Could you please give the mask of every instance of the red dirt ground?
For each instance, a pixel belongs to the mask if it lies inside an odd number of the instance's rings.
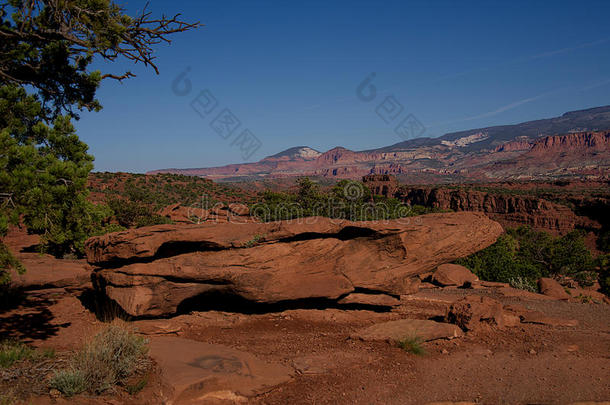
[[[200,341],[221,344],[249,352],[262,359],[282,363],[296,369],[293,380],[249,401],[253,404],[419,404],[435,401],[469,401],[486,404],[561,404],[579,401],[600,401],[610,399],[610,307],[606,305],[503,297],[489,290],[457,290],[437,289],[420,293],[423,305],[409,303],[392,312],[301,309],[274,313],[250,315],[223,312],[193,313],[164,320],[132,322],[144,333],[153,334],[165,332]],[[465,337],[448,341],[439,340],[423,344],[428,354],[416,357],[386,342],[364,342],[348,338],[353,331],[376,322],[404,317],[424,318],[442,310],[443,304],[430,304],[429,299],[453,301],[457,296],[469,293],[488,294],[506,304],[517,303],[552,316],[579,320],[578,327],[555,327],[527,324],[501,330],[492,329],[467,333]],[[38,334],[36,329],[21,331],[20,338],[32,337],[35,344],[65,349],[78,347],[85,336],[101,324],[72,297],[32,298],[27,304],[0,315],[0,334],[7,334],[7,326],[19,330],[19,322],[3,322],[8,318],[16,319],[38,313],[47,313],[47,324],[56,326],[46,336]],[[148,387],[133,398],[125,393],[95,399],[82,397],[74,398],[70,403],[61,398],[58,403],[156,404],[163,387],[157,374],[153,374]],[[47,395],[32,397],[28,403],[39,404],[53,403]]]

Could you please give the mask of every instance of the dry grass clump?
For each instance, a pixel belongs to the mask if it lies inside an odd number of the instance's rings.
[[[113,390],[116,385],[123,385],[127,379],[138,371],[148,367],[147,346],[147,340],[135,334],[127,328],[117,323],[112,323],[95,335],[71,360],[68,368],[55,373],[50,382],[50,387],[58,390],[67,396],[75,395],[86,391],[93,394],[100,394],[106,391]]]

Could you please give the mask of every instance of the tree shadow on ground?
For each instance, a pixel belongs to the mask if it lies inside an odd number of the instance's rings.
[[[50,337],[57,335],[61,328],[67,327],[72,323],[68,322],[63,324],[53,324],[54,315],[49,308],[54,302],[45,298],[35,297],[28,297],[24,293],[17,290],[12,292],[14,298],[4,306],[0,307],[0,340],[5,339],[16,339],[27,342],[35,340],[44,340]]]

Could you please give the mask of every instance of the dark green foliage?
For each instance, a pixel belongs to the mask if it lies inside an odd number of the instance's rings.
[[[77,252],[82,248],[81,243],[92,230],[98,226],[104,213],[86,200],[87,195],[86,188],[87,176],[92,167],[93,157],[87,154],[87,146],[78,139],[68,117],[58,115],[50,125],[41,120],[41,104],[35,96],[27,95],[23,88],[8,85],[0,87],[0,190],[5,197],[2,203],[4,208],[0,215],[1,230],[5,232],[7,223],[17,223],[20,215],[30,231],[40,234],[49,251],[60,255],[69,252]]]
[[[597,241],[597,246],[599,250],[606,253],[610,253],[610,229],[602,229],[602,230],[599,235]]]
[[[25,273],[25,269],[23,266],[13,255],[6,245],[0,241],[0,289],[4,289],[3,285],[4,286],[10,282],[10,275],[9,271],[14,270],[21,274]],[[0,290],[0,294],[4,293],[4,291]]]
[[[483,280],[514,283],[530,286],[534,284],[538,278],[563,275],[579,278],[584,280],[590,272],[594,270],[595,264],[591,253],[585,245],[583,236],[578,230],[561,237],[555,237],[545,232],[537,232],[526,226],[509,230],[498,238],[497,242],[485,249],[466,258],[460,259],[456,262],[469,268]]]
[[[601,292],[609,296],[610,296],[610,254],[604,254],[606,255],[601,255],[597,258],[599,269],[599,276],[598,280],[601,288]]]
[[[313,182],[308,178],[300,178],[297,182],[298,188],[296,193],[273,192],[268,190],[261,194],[262,202],[254,204],[250,207],[252,214],[264,221],[273,221],[315,216],[345,219],[356,221],[373,220],[384,220],[408,217],[439,211],[419,206],[407,206],[397,199],[371,195],[370,189],[360,182],[348,180],[343,180],[338,183],[328,192],[322,192],[317,184]]]

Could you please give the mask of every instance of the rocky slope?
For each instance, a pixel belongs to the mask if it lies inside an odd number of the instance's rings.
[[[149,173],[176,173],[201,176],[219,180],[252,179],[306,175],[333,178],[358,178],[367,174],[395,174],[410,182],[470,181],[482,181],[516,179],[523,180],[582,177],[600,179],[608,178],[610,172],[610,106],[566,113],[560,117],[504,126],[484,128],[448,134],[438,138],[420,138],[399,143],[383,148],[364,151],[352,151],[342,147],[337,147],[323,153],[304,146],[289,149],[255,163],[237,164],[210,168],[157,170]]]

